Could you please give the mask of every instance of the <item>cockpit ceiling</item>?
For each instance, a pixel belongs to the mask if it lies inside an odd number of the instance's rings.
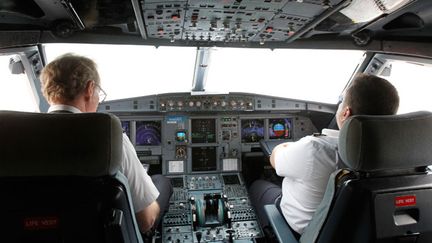
[[[204,46],[220,45],[229,46],[284,47],[295,41],[348,39],[363,47],[373,40],[429,40],[432,35],[431,19],[432,1],[426,0],[261,0],[188,0],[181,1],[163,0],[32,0],[20,1],[2,0],[0,4],[0,30],[40,30],[54,34],[43,42],[76,42],[77,36],[89,34],[95,37],[85,39],[85,42],[108,42],[106,35],[124,38],[136,38],[142,44]]]

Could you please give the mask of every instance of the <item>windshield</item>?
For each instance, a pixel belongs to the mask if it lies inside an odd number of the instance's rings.
[[[39,110],[36,104],[36,100],[32,92],[31,86],[27,76],[23,69],[21,74],[12,74],[9,68],[10,59],[15,57],[15,55],[0,55],[0,110],[13,110],[34,112]]]
[[[362,56],[364,52],[356,51],[326,50],[280,49],[273,50],[265,49],[218,49],[212,53],[209,73],[208,74],[207,87],[209,91],[234,92],[247,92],[260,94],[328,103],[337,103],[340,94],[350,78]]]
[[[205,91],[209,93],[245,92],[328,103],[336,103],[341,92],[361,59],[363,52],[357,51],[323,50],[284,50],[254,49],[214,48],[211,52]],[[49,44],[45,46],[48,62],[61,54],[72,52],[92,58],[97,62],[102,81],[102,85],[108,94],[107,100],[118,99],[174,92],[191,92],[196,54],[196,48],[186,47],[161,47],[157,48],[150,46],[111,45],[55,44]]]
[[[397,89],[400,99],[398,114],[401,114],[415,111],[424,110],[432,111],[432,101],[430,97],[430,90],[432,89],[432,85],[430,78],[432,75],[432,64],[423,59],[424,63],[401,60],[391,60],[387,63],[391,71],[386,75],[382,75],[380,76],[390,81]]]

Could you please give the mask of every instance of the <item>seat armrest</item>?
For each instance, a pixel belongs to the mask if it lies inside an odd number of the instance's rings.
[[[271,226],[272,227],[277,238],[280,243],[298,243],[298,241],[295,237],[285,219],[278,209],[276,207],[273,203],[268,205],[264,205],[264,209],[265,211]]]

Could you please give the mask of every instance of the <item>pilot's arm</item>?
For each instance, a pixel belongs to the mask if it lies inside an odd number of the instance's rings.
[[[276,172],[276,174],[282,177],[297,178],[301,178],[308,175],[312,169],[314,162],[315,164],[317,150],[319,150],[314,141],[311,141],[312,138],[308,136],[299,140],[296,142],[289,142],[283,143],[275,147],[272,152],[270,159],[270,162]]]
[[[274,149],[272,151],[270,158],[270,162],[273,168],[276,169],[275,164],[276,157],[276,153],[279,153],[286,148],[289,144],[289,142],[285,142],[287,143],[282,143],[274,147]]]
[[[160,194],[158,190],[155,186],[152,180],[145,170],[138,158],[135,149],[126,135],[123,135],[123,161],[121,165],[121,171],[127,178],[131,194],[133,207],[134,207],[135,214],[139,228],[144,233],[151,229],[155,222],[159,214],[160,208],[156,200]]]
[[[160,208],[156,200],[142,210],[136,213],[136,218],[141,232],[146,232],[150,230],[153,226],[158,216],[160,211]]]

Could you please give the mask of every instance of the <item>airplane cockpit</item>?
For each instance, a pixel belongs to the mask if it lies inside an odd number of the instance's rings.
[[[50,106],[43,96],[39,77],[43,68],[58,56],[67,53],[74,53],[92,58],[97,64],[101,77],[101,86],[108,96],[99,103],[97,113],[110,113],[120,120],[122,131],[132,143],[138,158],[149,175],[161,174],[170,179],[173,189],[168,208],[152,235],[148,236],[153,242],[186,243],[223,242],[249,243],[284,242],[269,229],[262,226],[250,197],[250,185],[257,180],[265,180],[281,185],[283,178],[277,175],[269,160],[274,147],[284,142],[295,142],[309,135],[319,136],[324,128],[339,129],[335,115],[342,96],[356,75],[362,73],[378,76],[389,80],[399,92],[400,102],[398,114],[432,110],[430,95],[432,67],[431,28],[432,1],[422,0],[218,0],[211,1],[185,0],[32,0],[22,1],[2,0],[0,5],[0,110],[46,113]],[[418,236],[403,242],[427,242],[432,231],[425,230],[426,239],[410,229],[404,231],[405,236]],[[396,242],[393,234],[371,242]],[[409,211],[404,217],[419,221],[417,211]],[[395,222],[401,218],[395,213]]]
[[[163,173],[171,178],[174,188],[169,210],[166,214],[163,223],[162,238],[165,242],[188,239],[195,242],[201,234],[204,242],[221,240],[230,238],[237,239],[249,239],[262,238],[264,235],[256,219],[256,215],[248,197],[247,186],[264,174],[269,178],[277,176],[268,167],[260,142],[269,141],[263,146],[272,146],[285,141],[294,141],[304,136],[318,131],[314,123],[318,124],[328,122],[332,119],[331,115],[332,105],[317,104],[279,98],[240,93],[205,95],[194,95],[182,93],[156,95],[116,101],[108,101],[102,104],[99,111],[115,113],[121,120],[123,129],[135,144],[137,153],[142,163],[149,167],[149,173]],[[232,228],[232,232],[228,234],[227,230]],[[305,113],[307,105],[310,109]]]

